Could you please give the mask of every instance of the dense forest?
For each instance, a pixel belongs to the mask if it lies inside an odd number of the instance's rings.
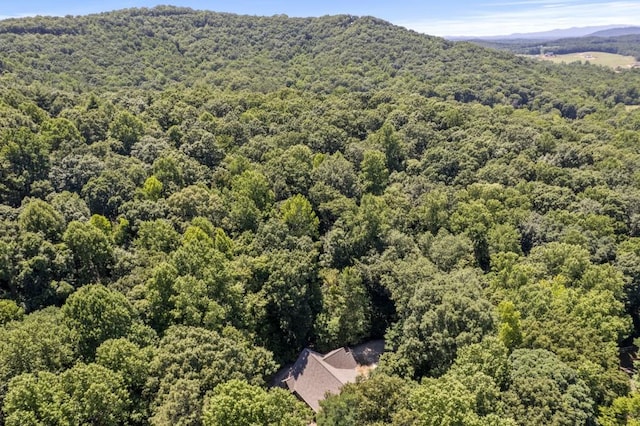
[[[305,346],[322,351],[383,337],[387,348],[374,372],[325,400],[315,419],[318,425],[622,425],[640,422],[640,401],[631,366],[621,370],[619,354],[632,349],[640,326],[640,70],[617,72],[586,64],[555,65],[419,34],[371,17],[331,16],[319,18],[253,17],[160,6],[77,17],[0,20],[0,423],[8,425],[307,425],[315,414],[286,390],[266,386],[280,366],[292,362]]]
[[[635,57],[640,62],[640,34],[627,34],[616,36],[589,36],[551,40],[498,40],[494,41],[474,40],[473,42],[483,46],[520,54],[535,55],[551,52],[558,54],[567,54],[590,51],[597,51]]]

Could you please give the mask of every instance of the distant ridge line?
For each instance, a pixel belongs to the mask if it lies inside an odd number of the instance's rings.
[[[640,27],[627,24],[621,25],[588,26],[584,27],[574,27],[562,29],[556,29],[548,31],[525,33],[516,33],[504,35],[484,36],[445,36],[446,39],[455,40],[543,40],[550,40],[564,38],[568,38],[590,36],[602,32],[619,29],[636,28],[640,29]]]

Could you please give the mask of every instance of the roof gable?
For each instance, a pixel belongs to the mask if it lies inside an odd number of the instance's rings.
[[[354,369],[358,366],[353,356],[351,351],[349,351],[344,348],[339,348],[324,355],[323,358],[324,362],[335,368],[344,369]]]

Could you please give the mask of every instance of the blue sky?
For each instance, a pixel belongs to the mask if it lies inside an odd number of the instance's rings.
[[[372,15],[421,32],[436,35],[490,35],[542,31],[554,29],[598,25],[640,25],[640,0],[614,1],[592,0],[459,0],[443,1],[425,0],[387,1],[371,0],[367,1],[331,0],[308,2],[297,0],[245,0],[223,1],[189,0],[58,0],[0,0],[0,18],[40,15],[76,15],[100,12],[130,7],[152,7],[158,4],[169,4],[209,10],[258,15],[270,15],[284,13],[290,16],[319,16],[329,14],[349,13],[355,15]]]

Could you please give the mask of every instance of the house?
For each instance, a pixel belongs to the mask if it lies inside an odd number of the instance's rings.
[[[327,393],[335,394],[339,393],[341,387],[347,383],[355,382],[358,373],[356,369],[358,366],[351,351],[347,348],[339,348],[324,355],[309,349],[304,349],[291,369],[287,378],[283,380],[287,388],[305,402],[316,412],[320,410],[319,402],[324,399]]]

